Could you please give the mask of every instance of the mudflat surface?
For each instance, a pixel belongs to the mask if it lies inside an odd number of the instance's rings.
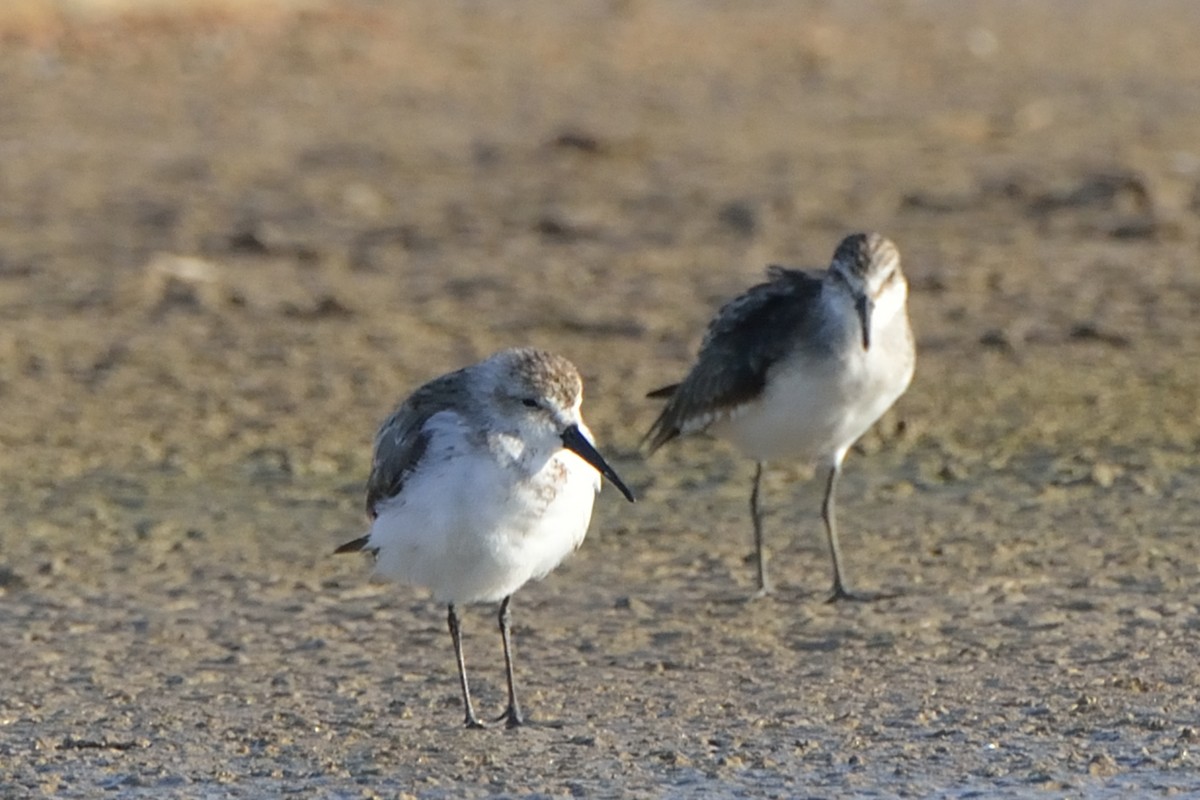
[[[670,0],[600,4],[351,3],[255,6],[211,2],[190,14],[14,4],[0,19],[0,529],[0,797],[247,797],[1114,797],[1200,794],[1200,56],[1195,3],[1058,2],[726,3]],[[514,605],[519,678],[533,725],[517,731],[463,731],[445,612],[417,592],[370,581],[366,562],[328,553],[363,529],[361,502],[373,430],[397,399],[428,378],[516,343],[551,347],[582,367],[586,415],[604,451],[642,499],[635,507],[605,491],[584,548],[545,581],[520,591]],[[903,253],[920,358],[912,389],[849,457],[839,505],[850,581],[891,598],[831,607],[817,484],[803,464],[774,465],[766,483],[776,596],[753,603],[747,499],[752,466],[720,443],[686,440],[646,460],[637,446],[656,409],[643,393],[683,375],[711,312],[774,262],[823,267],[841,235],[860,228],[886,232]],[[502,661],[492,607],[466,611],[467,659],[483,712],[503,707]]]

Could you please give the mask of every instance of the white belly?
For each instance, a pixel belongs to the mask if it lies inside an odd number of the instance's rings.
[[[371,529],[368,547],[379,547],[375,571],[395,581],[431,589],[438,601],[460,603],[497,601],[511,594],[529,580],[543,577],[579,546],[585,537],[600,479],[596,471],[571,452],[563,450],[553,456],[531,480],[521,481],[488,455],[473,453],[442,462],[412,476],[399,497],[381,507]]]
[[[905,318],[895,320],[903,328],[879,331],[870,350],[863,351],[855,340],[842,349],[842,356],[817,359],[800,356],[780,364],[769,376],[763,395],[711,427],[713,433],[734,443],[745,455],[759,461],[790,459],[837,461],[901,396],[911,381],[913,370],[911,339]]]

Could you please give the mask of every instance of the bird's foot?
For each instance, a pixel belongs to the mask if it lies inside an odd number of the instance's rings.
[[[506,728],[511,729],[519,727],[525,724],[525,720],[523,714],[518,706],[510,704],[504,713],[494,720],[497,723],[503,722]]]
[[[897,597],[898,593],[889,593],[877,592],[871,593],[853,592],[846,590],[841,584],[836,584],[833,588],[831,595],[825,602],[831,604],[844,601],[847,602],[872,602]]]
[[[769,597],[773,596],[775,590],[771,584],[760,585],[757,591],[756,591],[747,598],[747,602],[752,602],[765,599]]]

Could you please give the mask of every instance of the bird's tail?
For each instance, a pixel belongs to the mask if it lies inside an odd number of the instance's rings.
[[[676,383],[651,391],[645,396],[650,399],[667,399],[673,396],[680,384]]]
[[[335,549],[334,554],[338,554],[356,552],[362,552],[366,547],[369,538],[369,534],[343,544]]]
[[[679,435],[679,429],[668,421],[668,414],[672,405],[668,403],[650,428],[641,440],[641,446],[646,447],[649,453],[653,454],[662,445]],[[652,399],[669,399],[673,397],[681,384],[676,383],[649,392],[646,397]]]

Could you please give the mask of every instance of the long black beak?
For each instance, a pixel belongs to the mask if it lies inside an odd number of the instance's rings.
[[[606,462],[600,454],[582,433],[576,425],[571,425],[562,433],[562,440],[565,447],[578,455],[606,478],[631,502],[635,502],[635,497],[617,474]]]
[[[857,312],[862,326],[862,341],[864,351],[869,349],[870,343],[870,326],[874,303],[870,297],[863,293],[857,300],[855,306]]]

